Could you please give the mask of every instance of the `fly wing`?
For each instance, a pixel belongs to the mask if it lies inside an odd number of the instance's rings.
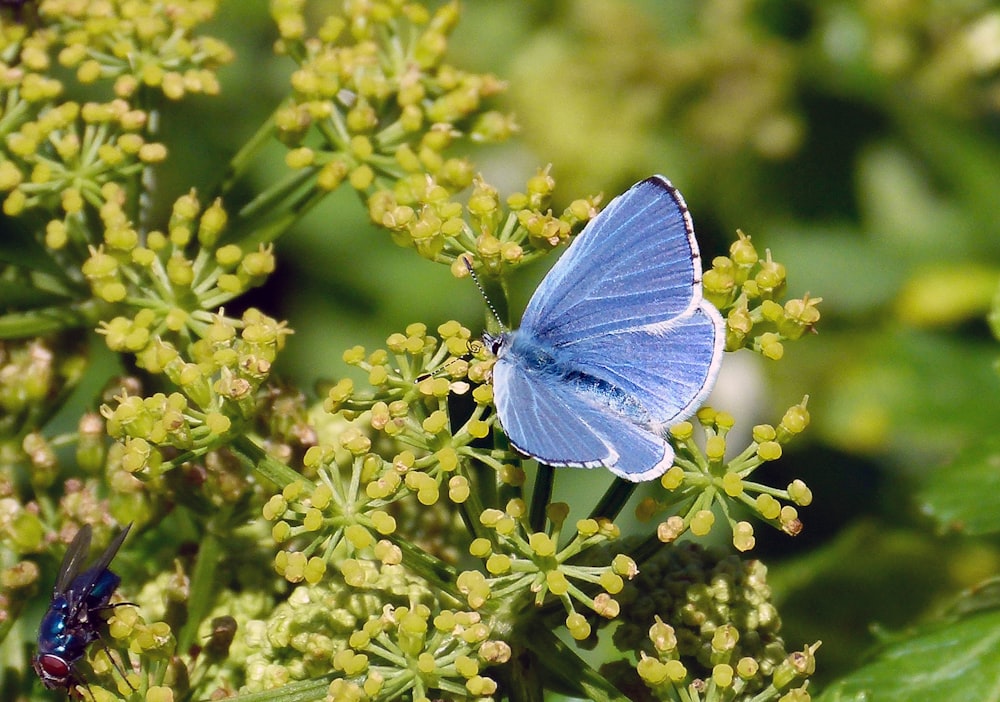
[[[521,329],[529,329],[534,337],[553,347],[581,338],[658,324],[693,311],[700,303],[701,263],[692,222],[683,198],[665,177],[655,176],[638,183],[611,202],[581,233],[548,273],[528,304],[521,322]]]
[[[132,525],[128,524],[116,535],[102,554],[92,566],[70,583],[72,597],[70,601],[77,604],[85,602],[91,591],[100,578],[108,568],[111,562],[127,535]],[[89,524],[84,526],[89,530]]]
[[[92,533],[92,527],[88,524],[84,524],[79,530],[67,549],[59,571],[54,591],[56,595],[65,593],[68,588],[80,571],[89,552]]]

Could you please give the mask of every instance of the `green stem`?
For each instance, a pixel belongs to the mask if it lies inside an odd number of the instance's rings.
[[[480,518],[484,510],[481,491],[472,489],[467,500],[458,507],[459,514],[466,528],[474,539],[484,535],[484,528],[480,522]],[[491,480],[495,474],[492,470],[479,464],[470,467],[470,474],[475,485],[479,485],[484,481]]]
[[[0,339],[15,339],[33,337],[64,330],[89,326],[87,317],[77,304],[69,307],[54,307],[19,313],[10,313],[0,316]]]
[[[315,679],[296,682],[274,689],[228,698],[232,702],[313,702],[324,699],[331,682],[336,676],[332,673]]]
[[[221,180],[211,194],[209,201],[213,201],[216,197],[223,196],[229,193],[235,183],[249,167],[259,152],[272,141],[274,133],[275,113],[272,113],[256,132],[240,149],[232,158]]]
[[[177,638],[177,651],[188,651],[195,641],[198,628],[215,603],[214,593],[218,591],[215,581],[216,570],[222,551],[219,539],[215,534],[210,521],[200,543],[197,560],[192,577],[188,605],[187,619]],[[228,514],[220,514],[218,519],[212,522],[224,523]]]
[[[260,447],[246,436],[239,436],[233,442],[230,449],[238,458],[246,463],[259,476],[282,488],[296,481],[311,482],[303,476],[287,465],[271,457]]]
[[[616,477],[591,513],[589,518],[596,519],[606,518],[613,521],[620,513],[637,488],[639,484]]]
[[[546,511],[552,497],[554,478],[554,468],[545,464],[539,463],[534,487],[532,494],[529,516],[529,525],[533,531],[540,532],[544,530],[546,518]]]
[[[512,660],[517,662],[509,668],[509,675],[506,681],[506,688],[507,698],[512,702],[542,702],[544,698],[544,689],[538,675],[539,667],[536,654],[516,643],[512,647]]]
[[[269,215],[275,210],[293,194],[300,189],[310,180],[314,177],[318,169],[314,167],[309,167],[292,172],[279,181],[262,192],[240,209],[238,215],[241,220],[262,219]]]
[[[427,580],[431,587],[436,587],[452,597],[458,602],[464,602],[465,598],[457,589],[455,584],[457,577],[453,568],[444,562],[432,556],[404,538],[396,534],[392,534],[385,537],[401,549],[403,556],[403,564],[415,574]]]
[[[627,698],[582,659],[550,630],[542,626],[533,626],[526,634],[523,643],[534,655],[531,662],[545,671],[544,679],[558,681],[568,690],[576,691],[574,695],[595,702],[629,702]]]
[[[282,201],[283,204],[287,202],[287,208],[269,222],[265,222],[251,227],[249,232],[238,234],[233,239],[241,242],[244,247],[255,244],[266,243],[273,241],[286,231],[296,222],[303,217],[325,198],[329,193],[324,190],[310,187],[290,201]],[[241,215],[245,225],[247,219]]]

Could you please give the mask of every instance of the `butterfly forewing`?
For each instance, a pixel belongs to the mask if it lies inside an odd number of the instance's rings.
[[[583,231],[550,271],[532,297],[522,318],[521,329],[528,328],[540,340],[555,346],[587,336],[660,323],[692,310],[700,300],[700,262],[687,209],[680,195],[666,179],[658,176],[642,181],[614,200]]]

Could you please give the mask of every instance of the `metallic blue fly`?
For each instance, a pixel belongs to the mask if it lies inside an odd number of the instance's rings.
[[[100,613],[114,606],[109,603],[120,582],[119,576],[110,570],[109,566],[131,527],[131,523],[115,536],[104,552],[91,567],[81,572],[85,560],[89,552],[92,534],[91,525],[83,525],[67,549],[57,579],[50,606],[40,625],[37,653],[33,660],[33,667],[44,685],[50,689],[64,688],[68,691],[79,682],[74,666],[85,654],[89,644],[100,638],[100,628],[103,623]]]

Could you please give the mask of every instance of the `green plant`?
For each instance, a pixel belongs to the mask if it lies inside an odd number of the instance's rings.
[[[349,348],[343,360],[358,371],[312,392],[280,381],[272,369],[295,339],[287,324],[242,301],[274,274],[286,236],[335,191],[352,190],[374,224],[414,254],[412,266],[442,264],[460,277],[471,260],[504,316],[514,270],[560,247],[598,211],[600,198],[580,197],[555,214],[552,201],[568,201],[546,167],[526,176],[519,192],[502,194],[471,163],[473,145],[505,140],[517,130],[512,117],[490,107],[505,83],[444,62],[458,4],[347,2],[343,14],[307,15],[304,1],[272,1],[277,53],[292,65],[287,97],[207,189],[168,198],[153,176],[172,153],[160,131],[174,101],[219,91],[218,69],[238,56],[201,30],[217,8],[210,0],[156,3],[103,0],[46,0],[5,9],[0,34],[0,184],[6,228],[0,245],[2,501],[5,660],[24,662],[33,637],[29,623],[58,562],[59,548],[85,522],[105,541],[118,523],[137,523],[122,553],[123,591],[140,606],[117,608],[107,622],[112,654],[134,664],[125,685],[99,646],[92,647],[90,692],[95,699],[181,700],[237,691],[246,699],[540,699],[544,691],[600,699],[805,700],[817,645],[786,652],[762,564],[717,551],[720,531],[739,553],[755,547],[754,520],[795,535],[812,494],[800,479],[778,488],[756,478],[811,421],[804,399],[774,423],[754,425],[743,445],[731,447],[743,419],[710,407],[671,429],[678,463],[626,510],[636,486],[615,480],[595,504],[553,500],[553,484],[566,472],[528,465],[506,447],[490,408],[489,357],[462,323],[414,323],[386,336],[384,349]],[[727,350],[782,361],[785,345],[814,329],[819,317],[816,297],[785,298],[786,269],[741,235],[704,275],[705,294],[727,318]],[[780,96],[740,122],[732,143],[752,142],[769,158],[795,151],[799,132]],[[99,360],[106,382],[69,429],[59,413]],[[761,85],[789,85],[784,45],[764,42]],[[255,169],[280,143],[286,171],[248,197]],[[31,686],[29,665],[5,668],[4,691],[16,695]],[[718,145],[713,126],[692,112],[699,134]],[[619,525],[634,511],[644,522],[623,538]],[[905,296],[899,301],[911,315],[928,307]],[[693,548],[687,541],[715,537],[714,549]],[[942,492],[930,484],[928,502],[940,508]],[[948,87],[917,80],[933,97]],[[196,556],[181,548],[198,541]]]

